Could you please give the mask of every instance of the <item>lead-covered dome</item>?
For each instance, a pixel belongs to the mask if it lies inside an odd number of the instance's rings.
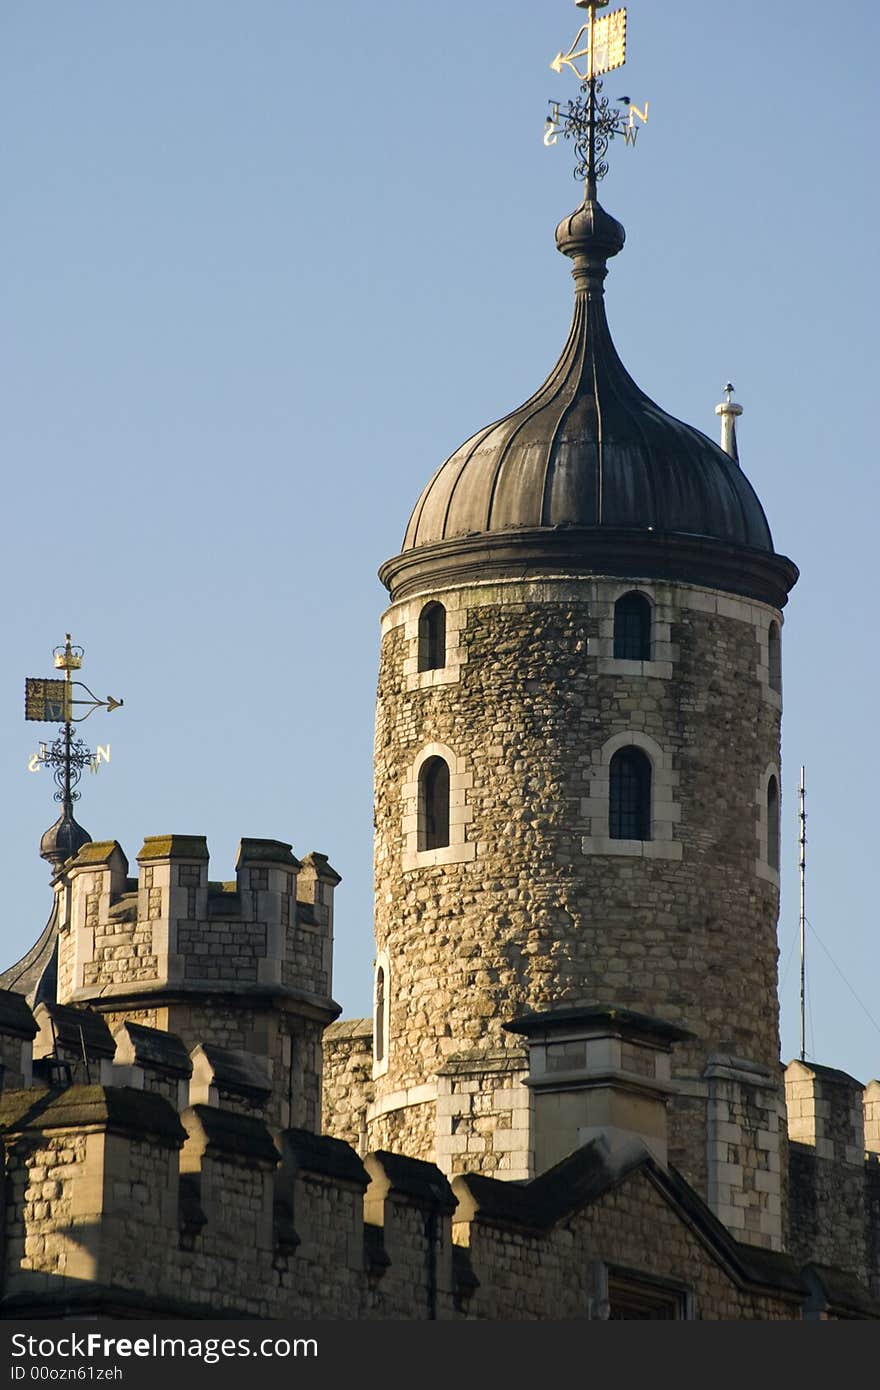
[[[573,323],[560,358],[544,384],[521,407],[475,434],[449,457],[426,486],[411,516],[400,556],[384,565],[380,576],[396,594],[442,548],[447,570],[452,546],[471,565],[481,537],[498,566],[504,551],[540,568],[541,557],[587,569],[648,573],[713,582],[782,604],[798,573],[791,562],[775,555],[769,526],[759,499],[735,459],[703,433],[666,413],[637,386],[623,365],[612,343],[605,313],[603,288],[607,260],[624,247],[624,228],[592,198],[557,227],[557,246],[572,259],[576,293]],[[760,574],[735,577],[747,556]],[[714,552],[721,568],[717,576],[710,557]],[[617,553],[626,544],[626,561]]]

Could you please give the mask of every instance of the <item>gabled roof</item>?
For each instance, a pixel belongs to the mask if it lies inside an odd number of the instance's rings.
[[[858,1280],[840,1271],[811,1266],[803,1272],[790,1255],[738,1242],[676,1169],[663,1167],[638,1140],[614,1151],[600,1138],[574,1151],[554,1167],[528,1182],[511,1182],[473,1173],[454,1178],[452,1187],[459,1204],[453,1220],[484,1223],[539,1237],[638,1174],[644,1176],[734,1282],[757,1292],[765,1291],[802,1305],[819,1296],[839,1314],[861,1317],[880,1317],[880,1306]]]

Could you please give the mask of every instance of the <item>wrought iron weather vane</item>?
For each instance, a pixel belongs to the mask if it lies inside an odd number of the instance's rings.
[[[601,75],[624,65],[626,58],[626,9],[619,9],[601,18],[596,18],[596,11],[606,7],[610,0],[575,0],[577,7],[588,11],[588,20],[581,27],[567,53],[559,52],[549,65],[557,74],[568,68],[580,79],[580,96],[563,107],[559,101],[550,101],[551,112],[545,123],[544,143],[548,146],[556,144],[560,133],[574,142],[577,159],[574,176],[586,184],[586,199],[595,198],[597,181],[608,172],[607,155],[610,140],[621,135],[626,145],[635,145],[640,126],[648,122],[648,102],[642,110],[625,97],[619,99],[620,110],[604,95]]]
[[[52,769],[58,789],[54,800],[61,802],[64,819],[72,819],[74,802],[81,795],[75,789],[84,769],[89,766],[96,773],[101,762],[110,760],[110,745],[99,745],[94,754],[74,732],[74,725],[82,723],[99,707],[111,712],[125,703],[110,696],[101,701],[83,682],[71,679],[73,672],[81,668],[84,652],[82,647],[71,643],[70,634],[66,634],[65,645],[56,647],[53,653],[55,669],[64,673],[63,678],[25,678],[25,719],[31,721],[61,723],[59,737],[52,743],[41,742],[38,752],[29,759],[28,770],[35,772],[44,767]],[[74,690],[84,691],[88,699],[74,698]],[[78,706],[86,711],[78,717],[73,713]]]

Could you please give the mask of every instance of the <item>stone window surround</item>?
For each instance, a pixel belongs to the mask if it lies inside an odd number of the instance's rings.
[[[585,594],[599,634],[588,641],[587,660],[596,659],[597,674],[670,678],[679,654],[678,645],[669,640],[672,624],[681,612],[689,610],[732,618],[751,627],[759,649],[757,675],[763,699],[780,711],[783,697],[770,686],[769,653],[769,624],[774,621],[782,634],[783,614],[763,603],[728,593],[711,590],[698,585],[653,581],[636,577],[626,580],[587,578],[573,582],[570,575],[560,574],[533,580],[503,579],[484,585],[474,582],[452,586],[439,593],[428,592],[391,606],[382,617],[382,635],[402,624],[409,650],[403,666],[407,692],[459,681],[461,667],[467,660],[467,646],[458,644],[471,607],[498,602],[498,590],[517,594],[516,602],[538,603],[566,598],[580,603]],[[630,591],[642,594],[654,604],[651,662],[629,662],[613,658],[613,606],[617,599]],[[447,666],[436,671],[418,672],[418,619],[427,602],[442,602],[447,612]]]
[[[769,622],[756,627],[756,636],[759,647],[758,674],[763,699],[781,712],[782,706],[781,673],[781,637],[783,618],[781,613],[770,618]],[[780,646],[780,689],[775,689],[770,682],[770,629],[774,624],[778,630]]]
[[[467,650],[461,644],[461,634],[467,622],[467,608],[462,605],[460,595],[454,592],[448,594],[422,595],[406,604],[404,625],[407,648],[403,669],[407,692],[452,684],[459,682],[461,667],[467,661]],[[419,671],[420,618],[425,609],[432,603],[440,604],[445,609],[446,637],[446,661],[443,667]]]
[[[682,858],[682,842],[675,838],[675,828],[681,821],[681,807],[674,795],[680,776],[672,770],[672,758],[649,736],[638,730],[626,730],[610,737],[602,747],[593,751],[589,797],[582,798],[581,811],[590,824],[590,833],[582,838],[583,853],[675,860]],[[610,787],[610,762],[615,753],[628,745],[637,747],[647,755],[652,767],[651,790],[651,819],[652,839],[645,841],[612,839],[609,835]]]
[[[642,1294],[655,1297],[658,1301],[678,1305],[678,1320],[696,1320],[696,1304],[693,1290],[681,1281],[664,1278],[641,1270],[634,1270],[602,1260],[596,1260],[591,1264],[590,1275],[591,1294],[589,1298],[588,1315],[589,1320],[608,1320],[611,1309],[610,1287],[612,1283],[624,1289],[628,1288],[635,1294]]]
[[[406,872],[432,866],[471,862],[476,858],[476,843],[466,839],[466,828],[473,818],[473,809],[468,803],[468,791],[473,787],[473,774],[467,769],[467,760],[459,757],[445,744],[430,742],[422,748],[410,768],[408,779],[403,784],[401,793],[404,846],[401,869]],[[418,849],[419,793],[419,778],[422,767],[431,757],[439,757],[447,763],[450,772],[449,845],[424,851]]]
[[[419,647],[418,656],[420,673],[445,668],[447,647],[446,628],[446,609],[444,604],[435,600],[431,600],[423,606],[419,616]]]
[[[390,961],[387,952],[383,950],[378,952],[374,964],[373,1005],[373,1061],[372,1076],[374,1080],[388,1072],[389,1062],[390,1038],[389,1030],[390,1020]],[[380,1061],[376,1057],[376,1028],[377,1002],[376,995],[379,970],[384,970],[384,994],[383,1017],[384,1055]]]
[[[591,606],[597,620],[598,636],[588,642],[588,653],[597,657],[597,671],[599,675],[643,676],[669,680],[673,673],[673,663],[678,657],[678,647],[671,642],[671,626],[672,610],[658,601],[655,591],[649,586],[636,582],[614,584],[599,584],[597,598]],[[646,599],[651,607],[650,661],[635,661],[614,657],[614,610],[619,599],[630,593],[635,593]],[[604,607],[604,616],[600,611]]]
[[[759,780],[756,792],[756,833],[758,844],[758,853],[755,863],[755,871],[757,876],[779,887],[780,878],[779,871],[771,866],[768,859],[768,833],[767,812],[768,790],[771,777],[775,777],[777,784],[779,814],[781,818],[782,788],[780,772],[778,764],[772,763],[767,766]]]

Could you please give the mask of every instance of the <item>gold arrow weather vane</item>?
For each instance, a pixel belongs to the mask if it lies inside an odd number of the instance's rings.
[[[623,65],[626,60],[626,9],[622,8],[601,19],[595,19],[595,5],[589,7],[589,21],[581,27],[567,53],[559,52],[550,64],[552,70],[560,74],[564,66],[569,67],[582,83]],[[582,73],[576,65],[577,60],[587,58],[587,69]],[[588,37],[586,47],[577,47],[586,33]]]
[[[626,61],[627,13],[625,7],[615,10],[599,19],[595,12],[606,7],[610,0],[575,0],[577,7],[588,11],[588,19],[580,28],[567,52],[559,52],[549,65],[559,75],[567,66],[575,75],[581,84],[581,95],[563,108],[559,101],[551,101],[544,128],[544,144],[548,147],[555,145],[560,134],[573,141],[577,157],[575,177],[585,182],[588,196],[595,196],[595,184],[608,170],[606,158],[610,140],[620,135],[626,145],[635,145],[639,129],[636,123],[646,124],[648,120],[648,102],[641,109],[626,97],[619,98],[616,110],[602,93],[601,76],[624,65]],[[577,66],[585,59],[585,69]]]
[[[123,705],[125,701],[109,696],[103,701],[83,682],[72,680],[72,673],[81,669],[84,653],[83,647],[71,642],[70,634],[66,634],[65,645],[54,648],[53,663],[56,670],[64,673],[63,679],[39,678],[25,678],[25,720],[62,724],[60,735],[53,744],[41,743],[38,751],[28,761],[28,771],[36,772],[43,768],[52,769],[58,789],[55,799],[62,802],[65,816],[72,817],[73,802],[80,796],[75,788],[83,770],[88,766],[95,773],[101,763],[110,760],[110,745],[99,745],[94,754],[74,733],[74,726],[81,723],[99,708],[112,712]],[[90,699],[74,699],[74,689],[84,691]],[[74,707],[85,708],[85,713],[75,717]]]

